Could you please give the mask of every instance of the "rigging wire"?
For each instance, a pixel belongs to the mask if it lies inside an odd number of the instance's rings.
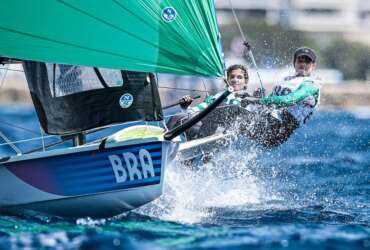
[[[201,81],[206,92],[206,96],[208,97],[209,95],[209,91],[208,93],[207,87],[205,83],[203,78],[201,78]]]
[[[174,90],[189,91],[196,91],[206,93],[209,91],[195,89],[181,88],[174,87],[162,86],[163,87],[159,86],[158,88],[163,89],[170,89]]]
[[[0,146],[3,146],[11,144],[16,144],[26,142],[32,141],[39,140],[42,138],[40,137],[36,137],[34,138],[26,139],[15,141],[9,141],[5,143],[1,143]],[[57,136],[55,135],[51,135],[47,136],[42,137],[44,138],[54,138]]]
[[[4,81],[7,75],[9,69],[9,65],[6,65],[5,71],[1,80],[0,84],[0,88],[2,88]]]
[[[24,70],[11,69],[9,68],[0,67],[0,70],[6,70],[16,72],[20,72],[24,73]],[[9,64],[7,64],[7,67],[9,67]]]
[[[257,75],[259,80],[261,89],[262,90],[262,94],[264,97],[265,90],[264,92],[265,89],[263,85],[261,75],[260,77],[259,69],[255,60],[253,53],[249,44],[246,39],[246,37],[241,27],[239,20],[237,16],[234,8],[232,4],[232,0],[229,0],[229,4],[233,14],[233,16],[237,25],[243,40],[245,48],[246,46],[248,53],[248,54],[251,59],[254,66],[256,70]]]
[[[27,128],[12,124],[4,121],[0,121],[0,124],[3,124],[13,128],[26,131],[35,135],[39,135],[39,133],[34,131]]]
[[[179,111],[181,112],[177,112],[173,114],[169,115],[165,115],[164,118],[170,118],[174,116],[187,114],[183,112],[185,111]],[[221,107],[226,107],[233,106],[235,105],[229,104],[228,105],[224,105]]]
[[[7,145],[11,147],[17,154],[22,154],[21,150],[16,147],[13,142],[12,142],[8,139],[9,138],[4,135],[6,134],[3,134],[0,130],[0,137],[7,143],[0,144],[1,145]]]

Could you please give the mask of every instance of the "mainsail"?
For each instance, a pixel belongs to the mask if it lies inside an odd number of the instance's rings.
[[[193,75],[218,76],[224,75],[224,66],[213,0],[92,0],[88,1],[84,0],[12,0],[3,5],[0,17],[0,55],[5,57],[63,64],[79,65],[147,72],[158,72]]]
[[[154,75],[150,73],[126,71],[59,64],[44,63],[29,61],[24,61],[23,65],[31,95],[41,125],[45,132],[49,134],[66,134],[75,133],[94,128],[116,123],[140,120],[151,121],[158,121],[163,119],[162,111],[158,89]]]

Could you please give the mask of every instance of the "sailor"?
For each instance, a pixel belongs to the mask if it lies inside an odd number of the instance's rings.
[[[247,88],[249,77],[247,69],[244,65],[236,64],[231,66],[227,70],[227,79],[230,87],[232,87],[233,91],[229,96],[225,99],[224,104],[229,105],[241,105],[241,100],[246,97],[250,96],[247,91]],[[196,105],[192,107],[189,107],[194,99],[188,95],[185,96],[180,99],[180,106],[184,109],[189,113],[193,113],[202,111],[207,108],[210,104],[220,96],[221,96],[223,92],[220,92],[214,95],[209,95],[203,102]]]
[[[230,66],[227,70],[227,81],[230,85],[226,87],[232,87],[233,91],[228,97],[224,100],[223,105],[237,106],[241,107],[243,98],[251,96],[247,93],[247,88],[249,77],[247,68],[245,66],[238,64]],[[214,95],[210,95],[202,102],[194,106],[190,106],[190,105],[194,99],[190,96],[187,95],[181,98],[179,103],[185,113],[172,117],[168,122],[167,125],[168,128],[172,128],[177,126],[183,123],[194,115],[204,110],[220,96],[221,96],[223,92],[220,92]],[[191,139],[201,138],[212,134],[216,131],[218,127],[216,123],[209,123],[200,121],[195,125],[186,131],[187,140],[193,140]],[[208,119],[210,116],[208,114]]]
[[[272,93],[268,96],[260,99],[258,103],[265,105],[271,105],[277,108],[273,108],[269,115],[273,118],[268,128],[262,126],[264,131],[264,136],[259,138],[260,142],[266,146],[273,146],[278,145],[286,141],[294,130],[307,122],[307,121],[317,108],[319,104],[320,90],[320,80],[313,75],[316,65],[316,54],[313,49],[306,47],[301,47],[296,50],[293,57],[293,63],[295,71],[294,75],[285,77],[283,81],[276,85],[273,89]],[[256,126],[253,134],[256,136],[261,133],[261,129]]]

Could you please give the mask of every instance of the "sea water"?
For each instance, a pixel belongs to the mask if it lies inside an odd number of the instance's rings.
[[[210,162],[198,167],[183,166],[178,160],[166,169],[164,192],[163,196],[150,204],[131,212],[123,214],[114,218],[95,220],[88,218],[81,218],[76,220],[64,219],[37,214],[12,216],[8,215],[0,215],[0,249],[370,249],[370,112],[366,109],[357,109],[352,112],[338,111],[321,111],[314,115],[307,125],[300,129],[284,145],[268,151],[237,140],[236,146],[230,146],[217,153]],[[28,107],[8,107],[0,108],[0,131],[13,140],[34,137],[40,130],[33,109]],[[40,146],[40,142],[31,142],[19,145],[20,150],[24,151]],[[0,150],[1,155],[14,154],[14,150],[2,146]],[[45,138],[51,141],[57,138]]]

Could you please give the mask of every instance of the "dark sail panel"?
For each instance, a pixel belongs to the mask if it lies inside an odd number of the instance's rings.
[[[86,130],[111,124],[124,122],[141,120],[148,121],[158,121],[163,119],[163,115],[157,86],[155,78],[153,74],[149,73],[104,69],[58,64],[48,64],[30,61],[24,61],[23,65],[31,94],[41,125],[45,132],[49,134],[56,134],[60,135],[80,132]]]

